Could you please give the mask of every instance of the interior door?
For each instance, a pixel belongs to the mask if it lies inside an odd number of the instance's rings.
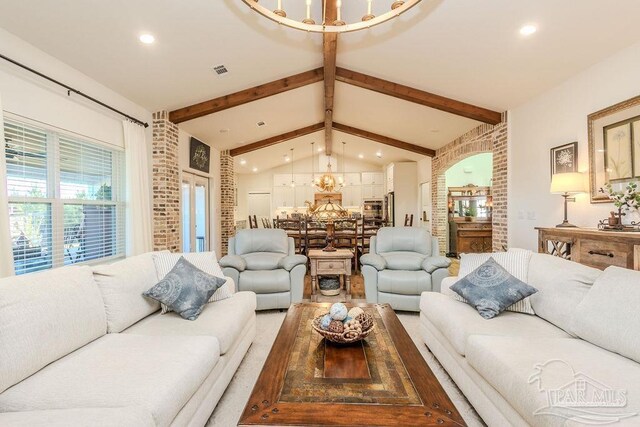
[[[182,184],[182,240],[183,252],[204,252],[208,250],[209,246],[209,226],[210,222],[209,213],[209,182],[208,178],[188,173],[183,173]]]

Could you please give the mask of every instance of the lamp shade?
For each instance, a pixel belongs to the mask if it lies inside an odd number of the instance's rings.
[[[571,172],[567,173],[553,174],[550,188],[550,192],[554,194],[563,194],[567,193],[572,194],[584,193],[586,190],[584,178],[583,174],[578,172]]]

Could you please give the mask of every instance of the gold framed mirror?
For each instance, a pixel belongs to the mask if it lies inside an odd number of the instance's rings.
[[[599,191],[609,182],[615,191],[623,191],[630,181],[640,181],[640,96],[638,96],[593,113],[588,116],[588,127],[590,191],[591,203],[610,203],[611,199]]]

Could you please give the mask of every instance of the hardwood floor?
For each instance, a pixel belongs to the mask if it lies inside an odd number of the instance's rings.
[[[362,274],[360,272],[351,275],[352,298],[357,299],[365,299],[364,280]],[[303,298],[309,299],[311,294],[311,279],[309,273],[305,277],[305,284]],[[459,269],[459,260],[455,259],[451,259],[452,263],[449,269],[451,276],[457,276]],[[343,300],[344,298],[340,296],[335,297],[321,297],[319,301],[325,301],[330,302]]]

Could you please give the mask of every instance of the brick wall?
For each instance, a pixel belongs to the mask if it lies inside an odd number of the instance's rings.
[[[153,218],[154,250],[168,250],[179,253],[181,240],[180,231],[181,214],[180,209],[180,177],[178,127],[173,123],[169,121],[169,115],[167,111],[160,111],[153,114],[153,137],[152,150]]]
[[[493,202],[493,215],[492,219],[493,231],[493,251],[500,251],[507,246],[507,122],[507,116],[504,112],[502,122],[494,126],[492,125],[484,124],[470,131],[443,147],[437,150],[432,162],[432,193],[433,215],[433,234],[439,238],[440,250],[441,255],[446,252],[448,212],[448,204],[445,171],[458,162],[466,158],[477,154],[489,152],[493,153],[493,184],[492,188]]]
[[[236,194],[234,174],[234,161],[228,150],[221,151],[220,160],[220,170],[221,178],[220,182],[221,192],[221,231],[220,229],[222,257],[228,253],[228,241],[235,233],[235,200]]]

